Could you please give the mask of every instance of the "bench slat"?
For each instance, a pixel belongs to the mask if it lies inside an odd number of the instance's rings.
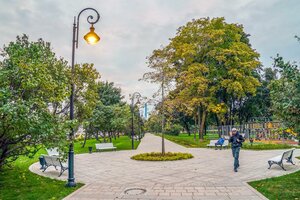
[[[97,143],[99,144],[95,144],[97,150],[106,149],[115,149],[117,148],[113,146],[113,143]]]
[[[59,153],[58,148],[49,148],[51,149],[46,149],[47,152],[49,156],[59,156]]]

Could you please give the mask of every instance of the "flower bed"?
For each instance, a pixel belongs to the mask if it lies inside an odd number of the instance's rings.
[[[188,153],[178,153],[180,152],[175,153],[169,152],[162,155],[162,153],[158,152],[153,152],[149,153],[144,153],[135,155],[130,158],[134,160],[151,161],[168,161],[181,160],[193,158],[193,155]]]

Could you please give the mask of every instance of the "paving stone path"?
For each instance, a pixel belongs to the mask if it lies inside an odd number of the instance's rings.
[[[256,180],[270,177],[279,176],[299,170],[300,166],[299,160],[295,159],[296,165],[286,165],[287,171],[283,171],[279,167],[275,166],[268,170],[267,159],[278,155],[283,152],[282,150],[262,151],[256,151],[242,150],[240,154],[240,162],[241,166],[238,173],[233,172],[233,159],[231,154],[231,150],[219,150],[196,148],[186,148],[166,140],[166,151],[177,152],[188,152],[194,155],[193,159],[178,161],[156,162],[136,161],[129,158],[138,153],[147,152],[160,151],[161,147],[161,138],[150,134],[146,134],[139,146],[137,150],[110,152],[87,154],[80,154],[75,156],[75,173],[76,181],[85,183],[85,186],[65,198],[67,200],[86,200],[127,199],[134,200],[138,199],[153,200],[173,200],[221,199],[225,200],[234,199],[267,199],[245,183],[252,180]],[[31,171],[40,175],[63,180],[67,180],[67,172],[58,178],[58,172],[53,168],[48,169],[44,173],[39,170],[39,164],[35,163],[30,168]],[[298,149],[295,154],[299,157],[300,153]]]

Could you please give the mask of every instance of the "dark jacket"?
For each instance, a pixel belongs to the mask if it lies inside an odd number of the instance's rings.
[[[243,142],[245,141],[242,135],[241,135],[237,132],[236,134],[230,137],[229,142],[232,143],[231,147],[233,148],[238,147],[242,147],[242,142]],[[238,140],[240,141],[237,141]]]

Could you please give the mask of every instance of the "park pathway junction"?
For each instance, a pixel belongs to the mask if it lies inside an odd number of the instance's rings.
[[[86,185],[64,199],[69,200],[94,200],[123,199],[134,200],[138,199],[153,200],[185,200],[210,199],[216,200],[220,199],[227,200],[231,199],[242,200],[267,199],[248,185],[246,182],[270,177],[279,176],[299,170],[300,168],[299,160],[294,158],[296,165],[285,165],[287,171],[283,171],[279,166],[274,166],[269,171],[267,161],[268,159],[281,154],[283,150],[254,151],[246,150],[242,150],[240,154],[240,160],[241,166],[238,173],[233,173],[231,150],[218,150],[198,148],[186,148],[166,140],[166,151],[175,152],[187,152],[193,154],[194,158],[187,160],[160,162],[138,161],[129,159],[133,155],[144,152],[159,152],[161,145],[161,138],[148,133],[142,140],[137,150],[83,154],[75,155],[75,173],[76,181]],[[29,167],[31,171],[40,175],[63,180],[67,180],[67,172],[58,178],[58,171],[51,167],[44,173],[39,170],[40,166],[38,162]],[[296,156],[300,156],[300,151],[298,148],[295,152]]]

